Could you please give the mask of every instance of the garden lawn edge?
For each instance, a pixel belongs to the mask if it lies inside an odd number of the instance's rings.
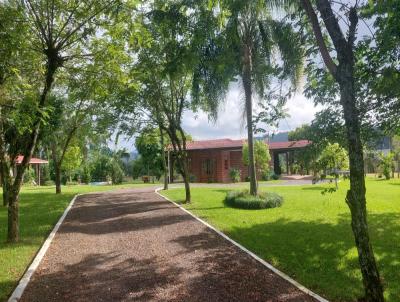
[[[305,293],[314,298],[320,302],[330,302],[324,298],[313,292],[293,279],[264,260],[249,250],[220,231],[205,221],[195,215],[177,203],[173,201],[167,197],[158,192],[164,189],[160,187],[160,188],[155,189],[155,193],[176,206],[209,228],[228,241],[259,262],[267,268],[281,277]]]
[[[20,280],[17,286],[12,293],[7,302],[15,302],[19,301],[27,286],[32,276],[35,272],[40,263],[45,255],[58,230],[61,225],[78,197],[86,194],[76,194],[72,199],[62,215],[47,238],[41,247],[28,268]]]

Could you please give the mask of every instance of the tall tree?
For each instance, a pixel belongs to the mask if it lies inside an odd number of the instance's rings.
[[[347,9],[346,20],[348,27],[347,35],[345,35],[334,12],[331,0],[316,0],[316,9],[310,0],[301,0],[301,5],[308,18],[317,45],[325,65],[340,91],[340,104],[343,110],[348,145],[350,166],[350,188],[347,193],[346,200],[351,212],[351,223],[359,258],[365,291],[365,301],[384,301],[382,284],[370,241],[367,220],[366,199],[365,195],[366,191],[365,184],[363,152],[363,145],[361,139],[361,124],[360,109],[356,94],[356,83],[355,76],[356,70],[355,45],[359,13],[358,1],[355,5],[343,5],[342,9]],[[323,33],[327,33],[333,46],[336,56],[330,50]]]
[[[7,183],[4,187],[6,191],[6,203],[8,207],[8,230],[7,239],[11,242],[17,242],[19,238],[19,208],[18,201],[24,173],[28,165],[38,142],[40,128],[48,115],[47,98],[53,87],[57,72],[61,67],[66,67],[74,60],[81,60],[88,56],[87,47],[90,37],[95,34],[98,22],[102,21],[100,15],[115,5],[117,1],[77,1],[73,0],[63,1],[49,1],[21,0],[17,1],[9,1],[16,4],[21,14],[22,21],[27,24],[33,38],[28,40],[30,49],[34,49],[41,58],[41,65],[35,67],[44,73],[40,76],[41,82],[32,87],[35,92],[31,95],[30,123],[23,131],[19,130],[24,139],[17,143],[17,148],[10,150],[7,146],[14,145],[1,140],[1,149],[7,151],[2,154],[1,161],[9,166],[13,165],[17,152],[23,155],[22,163],[17,166],[16,174],[6,178]]]
[[[185,199],[187,203],[191,201],[189,178],[189,173],[186,149],[187,137],[182,125],[182,119],[185,111],[196,108],[197,104],[189,96],[193,75],[193,68],[195,58],[193,32],[196,28],[197,19],[192,16],[197,12],[197,3],[184,1],[151,1],[139,18],[141,20],[142,28],[141,42],[143,46],[137,50],[137,60],[131,72],[131,77],[137,81],[137,86],[127,90],[121,98],[125,102],[120,109],[131,116],[130,120],[135,121],[126,128],[131,131],[148,124],[158,127],[161,133],[166,134],[170,142],[169,146],[185,185]],[[199,5],[205,5],[202,1]]]
[[[253,138],[254,128],[253,118],[254,94],[261,100],[265,100],[270,93],[269,89],[274,78],[278,80],[290,79],[292,84],[297,84],[301,70],[303,56],[300,37],[293,32],[290,24],[283,21],[275,21],[271,15],[271,7],[264,1],[219,1],[217,22],[208,22],[209,26],[216,26],[205,32],[210,36],[204,38],[208,43],[199,49],[201,59],[194,79],[193,95],[195,99],[205,98],[209,104],[209,108],[215,110],[219,101],[224,97],[229,87],[229,83],[239,77],[244,91],[244,111],[246,116],[249,160],[250,192],[253,195],[257,195],[257,186]]]

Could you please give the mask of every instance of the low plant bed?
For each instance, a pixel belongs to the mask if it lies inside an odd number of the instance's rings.
[[[264,192],[260,193],[256,196],[251,195],[246,189],[242,191],[232,191],[228,192],[225,198],[225,203],[229,206],[237,208],[246,209],[263,209],[280,207],[283,202],[283,197],[275,192]]]

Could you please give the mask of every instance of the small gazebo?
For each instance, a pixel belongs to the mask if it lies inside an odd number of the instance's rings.
[[[38,158],[36,158],[32,157],[30,160],[29,165],[33,167],[35,170],[37,184],[40,185],[40,166],[44,164],[48,164],[48,162],[49,161]],[[17,165],[22,163],[24,156],[20,155],[16,157],[16,163]]]

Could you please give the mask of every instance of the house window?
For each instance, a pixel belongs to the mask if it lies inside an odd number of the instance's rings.
[[[214,165],[215,161],[210,159],[207,159],[203,161],[202,166],[203,173],[209,176],[214,174]]]
[[[226,158],[224,161],[224,167],[226,171],[228,168],[228,161]]]

